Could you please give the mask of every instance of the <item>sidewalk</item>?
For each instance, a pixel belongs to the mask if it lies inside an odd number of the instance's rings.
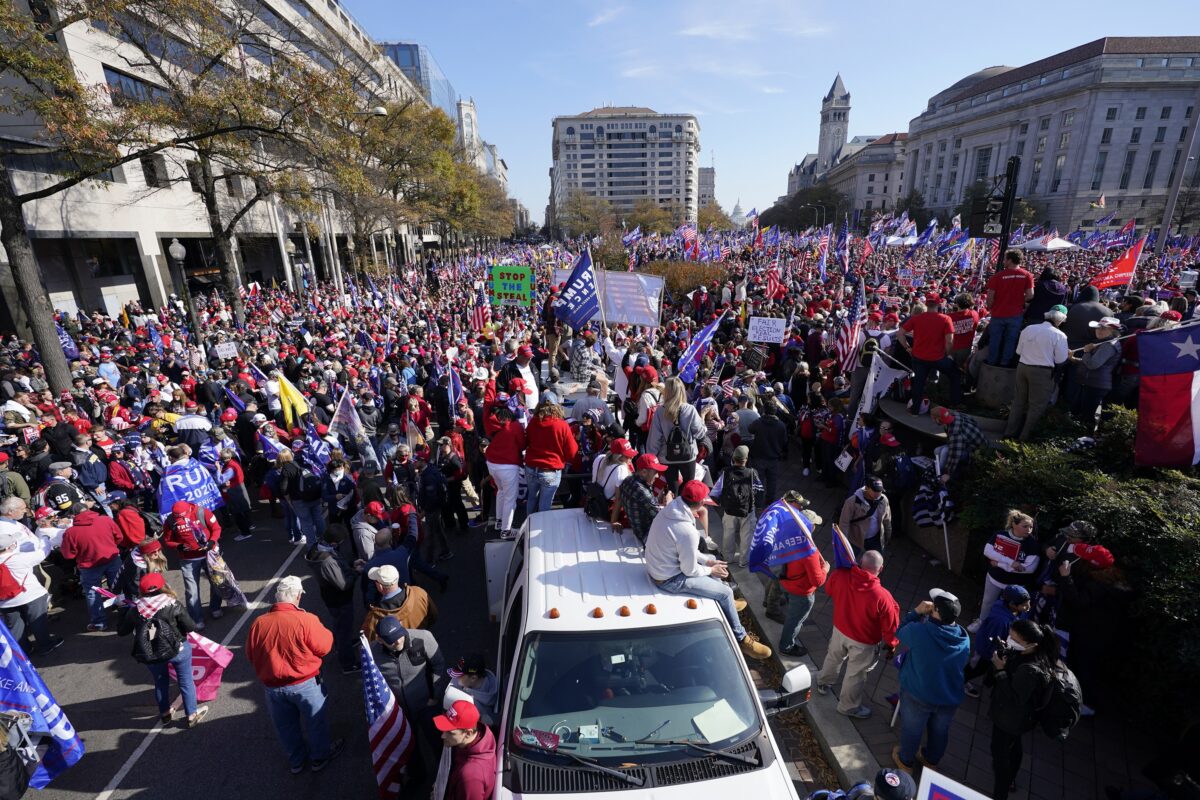
[[[1008,797],[1056,800],[1063,798],[1105,798],[1105,786],[1152,788],[1141,774],[1141,766],[1152,756],[1154,745],[1150,733],[1133,729],[1121,719],[1100,715],[1081,720],[1066,743],[1054,743],[1038,730],[1025,736],[1023,768],[1017,779],[1017,791]],[[927,596],[930,588],[937,587],[954,592],[963,602],[964,625],[976,617],[983,582],[954,575],[906,537],[890,543],[881,580],[900,605],[901,617]],[[990,744],[990,692],[985,688],[980,699],[966,698],[955,717],[947,754],[938,771],[988,794],[992,787]],[[898,741],[898,728],[889,727],[894,707],[885,699],[899,691],[899,672],[889,664],[880,664],[869,676],[866,701],[875,713],[867,720],[849,720],[879,765],[892,765],[891,750]],[[844,494],[841,490],[827,490],[817,477],[804,478],[798,465],[789,464],[780,488],[798,489],[824,521],[817,534],[817,544],[828,560],[832,560],[829,523],[835,522]],[[823,591],[818,591],[815,607],[800,636],[811,655],[801,660],[782,658],[785,666],[806,662],[815,678],[825,655],[832,630],[832,604]],[[812,702],[817,736],[823,736],[819,717],[834,714],[835,696],[821,697],[814,692]],[[776,649],[780,626],[764,618],[761,603],[753,601],[751,609],[766,633],[776,638],[766,643]],[[737,569],[739,581],[766,580]]]

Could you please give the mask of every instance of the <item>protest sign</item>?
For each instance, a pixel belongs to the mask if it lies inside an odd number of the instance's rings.
[[[784,318],[760,317],[751,317],[749,321],[748,336],[748,341],[776,344],[781,344],[784,338],[787,324]]]
[[[238,355],[237,345],[233,342],[220,342],[215,347],[215,351],[217,356],[222,359],[236,359]]]
[[[492,266],[491,292],[493,305],[531,306],[533,302],[533,282],[532,267],[528,265],[506,264],[497,264]]]

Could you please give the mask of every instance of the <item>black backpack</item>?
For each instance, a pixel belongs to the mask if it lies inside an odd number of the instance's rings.
[[[1082,691],[1077,678],[1065,664],[1058,662],[1049,673],[1045,701],[1037,712],[1036,718],[1044,733],[1053,740],[1065,741],[1073,728],[1079,721],[1082,702]]]
[[[157,614],[153,618],[140,620],[136,629],[132,654],[136,661],[146,664],[156,664],[168,661],[179,653],[183,641],[180,633],[171,622]]]
[[[689,439],[682,426],[685,412],[685,408],[681,406],[675,424],[665,437],[662,461],[668,464],[680,464],[694,461],[697,455],[694,442]]]
[[[745,517],[753,511],[754,505],[754,494],[753,485],[755,477],[753,470],[746,467],[733,467],[725,472],[722,485],[721,502],[722,511],[728,515],[738,517]],[[733,471],[741,469],[742,475],[735,475]]]
[[[156,512],[141,510],[137,510],[144,523],[146,528],[146,539],[148,540],[161,538],[163,529],[163,521],[161,515]]]

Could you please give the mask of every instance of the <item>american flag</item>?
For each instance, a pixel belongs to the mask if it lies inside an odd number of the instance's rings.
[[[628,271],[634,271],[635,266],[637,257],[635,251],[631,250],[629,253],[628,262]]]
[[[831,226],[826,226],[821,229],[818,240],[819,264],[819,270],[822,281],[826,280],[826,274],[825,267],[830,240]]]
[[[475,296],[474,305],[470,313],[470,323],[473,330],[480,331],[490,322],[491,318],[490,306],[487,301],[482,282],[477,282]]]
[[[685,224],[679,228],[676,232],[682,238],[684,242],[689,243],[693,242],[696,238],[697,234],[695,228],[689,224]]]
[[[863,243],[860,254],[860,265],[865,264],[868,258],[873,254],[874,250],[869,238],[863,239]]]
[[[782,286],[778,269],[777,267],[771,267],[766,274],[766,290],[768,298],[774,298],[780,290]]]
[[[838,260],[842,267],[843,274],[848,275],[850,271],[850,238],[848,226],[848,219],[844,217],[842,226],[839,231],[835,250]]]
[[[710,387],[710,389],[714,394],[719,390],[725,397],[733,397],[736,391],[733,386],[733,379],[729,378],[724,381],[719,381],[718,376],[714,375],[706,379],[705,383]]]
[[[732,252],[730,248],[727,244],[721,244],[719,251],[719,260],[723,261],[727,260],[730,256]]]
[[[854,298],[850,306],[848,315],[837,332],[835,343],[835,350],[843,372],[848,373],[853,370],[863,343],[863,330],[867,317],[864,283],[861,277],[856,283]]]
[[[367,641],[360,634],[361,654],[361,673],[373,766],[380,796],[384,800],[396,797],[400,790],[400,775],[414,749],[415,743],[413,732],[390,687],[386,682],[376,664]]]

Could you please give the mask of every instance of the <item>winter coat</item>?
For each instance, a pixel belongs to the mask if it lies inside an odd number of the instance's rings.
[[[826,581],[828,574],[828,565],[819,552],[814,552],[809,556],[786,563],[784,575],[780,580],[780,587],[790,594],[801,596],[808,596],[814,594]]]
[[[1003,642],[1007,636],[1012,623],[1018,620],[1028,618],[1028,611],[1015,614],[1011,611],[1003,598],[998,598],[993,604],[987,615],[982,621],[974,635],[973,650],[981,659],[990,659],[996,648],[995,638]]]
[[[380,619],[385,616],[393,616],[407,629],[426,628],[437,621],[438,611],[436,606],[425,590],[418,586],[404,585],[399,592],[368,607],[361,629],[369,641],[374,641],[376,637],[375,629]]]
[[[444,800],[489,800],[494,792],[497,768],[497,755],[495,738],[489,728],[481,726],[479,735],[473,743],[467,746],[454,748],[451,757],[451,765]]]
[[[354,569],[347,563],[340,550],[331,548],[320,541],[310,547],[305,556],[306,561],[317,577],[320,595],[326,606],[331,609],[337,609],[353,603],[353,589],[358,576]]]
[[[902,690],[912,694],[924,703],[941,706],[956,706],[964,700],[964,672],[970,656],[970,641],[966,630],[957,624],[945,624],[910,611],[896,633],[898,640],[909,650],[901,668],[900,682]]]
[[[892,535],[892,517],[889,501],[886,495],[880,495],[874,511],[860,488],[845,500],[840,513],[839,526],[853,545],[863,548],[871,526],[871,517],[875,516],[878,520],[877,534],[887,541]]]
[[[401,703],[405,714],[411,719],[424,712],[430,700],[440,703],[449,680],[443,655],[434,636],[428,631],[412,628],[408,633],[404,650],[397,653],[377,642],[374,647],[376,661],[383,676]]]
[[[118,545],[122,538],[122,533],[112,519],[93,510],[86,510],[76,516],[72,525],[64,533],[60,551],[64,558],[75,560],[77,566],[82,569],[109,563],[119,555]]]
[[[895,633],[899,622],[899,607],[890,593],[882,586],[878,577],[855,565],[848,569],[833,569],[823,587],[834,603],[834,627],[848,638],[865,645],[873,645],[881,642],[894,647],[897,641]]]
[[[1036,726],[1037,711],[1046,703],[1050,679],[1050,675],[1044,658],[1034,654],[1022,654],[1008,657],[1005,668],[995,672],[990,715],[996,727],[1009,734],[1019,735],[1031,730]]]

